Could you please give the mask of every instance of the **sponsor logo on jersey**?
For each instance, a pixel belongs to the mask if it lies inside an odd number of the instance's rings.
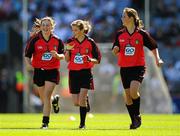
[[[133,56],[135,53],[135,47],[133,47],[127,46],[125,49],[125,56]]]

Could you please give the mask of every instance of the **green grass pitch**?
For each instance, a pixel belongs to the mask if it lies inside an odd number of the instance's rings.
[[[180,115],[176,114],[175,115],[161,114],[142,114],[142,125],[139,129],[133,130],[129,130],[130,119],[127,114],[87,114],[86,129],[82,130],[77,129],[79,124],[79,114],[70,114],[60,113],[58,114],[51,114],[51,117],[49,127],[47,130],[40,129],[42,117],[42,114],[0,114],[0,136],[57,136],[127,136],[166,136],[180,136]]]

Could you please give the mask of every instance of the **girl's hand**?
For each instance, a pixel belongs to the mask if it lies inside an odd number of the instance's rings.
[[[158,67],[161,67],[164,63],[162,59],[158,59],[156,63]]]
[[[57,57],[58,55],[56,51],[55,50],[51,50],[53,51],[50,51],[52,55],[52,57],[58,58]]]
[[[119,51],[119,47],[117,46],[115,46],[112,51],[115,55],[117,55]]]
[[[83,61],[84,63],[91,62],[91,58],[87,55],[83,55],[82,58],[83,56]]]
[[[31,64],[26,64],[26,67],[27,71],[33,71],[34,69]]]
[[[66,49],[67,51],[72,50],[74,49],[74,45],[66,44]]]

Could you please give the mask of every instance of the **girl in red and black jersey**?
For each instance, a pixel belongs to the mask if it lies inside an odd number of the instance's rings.
[[[118,58],[118,64],[120,68],[120,73],[125,91],[125,100],[126,106],[130,116],[132,123],[130,126],[130,129],[135,129],[139,127],[140,127],[141,123],[140,108],[140,98],[139,89],[145,74],[145,59],[143,47],[145,46],[149,49],[151,50],[154,55],[156,63],[159,68],[163,63],[164,62],[160,59],[158,51],[157,44],[153,38],[152,38],[148,32],[142,29],[143,27],[142,22],[139,18],[138,14],[136,10],[131,8],[125,8],[123,11],[122,18],[122,22],[124,26],[116,35],[116,36],[112,49],[113,54],[115,54]]]
[[[33,79],[34,82],[37,86],[40,97],[43,103],[43,113],[42,128],[48,128],[49,119],[51,108],[51,96],[53,91],[55,87],[59,82],[60,76],[59,72],[60,64],[60,60],[64,59],[64,47],[63,43],[58,37],[53,34],[53,29],[54,31],[55,24],[54,20],[50,17],[45,17],[39,20],[40,27],[39,32],[32,35],[31,36],[27,43],[27,45],[25,51],[25,56],[26,68],[29,70],[34,70],[34,74]]]
[[[85,129],[85,120],[87,111],[89,111],[88,98],[87,99],[88,90],[90,89],[94,89],[93,78],[91,68],[93,68],[94,64],[99,64],[101,60],[101,55],[99,50],[94,40],[87,36],[86,34],[90,31],[91,27],[89,23],[89,22],[81,20],[76,20],[71,23],[72,31],[74,35],[74,37],[73,37],[67,41],[66,49],[65,58],[68,63],[69,75],[69,84],[70,92],[72,95],[73,101],[75,106],[80,106],[80,119],[81,119],[79,128]]]

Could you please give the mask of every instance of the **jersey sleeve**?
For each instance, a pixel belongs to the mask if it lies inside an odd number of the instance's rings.
[[[144,47],[145,45],[148,49],[152,50],[157,48],[158,47],[156,42],[147,31],[141,31],[141,34],[143,35],[143,39]]]
[[[116,46],[118,46],[120,48],[119,42],[118,37],[119,39],[119,33],[117,33],[115,37],[115,39],[113,43],[112,49]]]
[[[35,47],[36,38],[30,38],[27,42],[25,50],[25,57],[31,58],[33,53],[34,53]]]
[[[63,44],[62,40],[59,39],[58,54],[64,54],[64,42]]]
[[[101,53],[98,47],[94,41],[93,40],[89,40],[91,41],[92,49],[92,57],[98,60],[100,64],[101,58]]]

